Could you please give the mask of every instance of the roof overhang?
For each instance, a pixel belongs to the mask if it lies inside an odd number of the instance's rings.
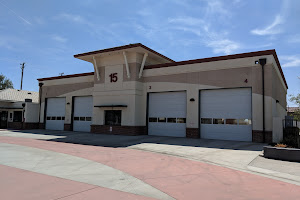
[[[140,43],[135,43],[137,44],[132,44],[116,47],[105,49],[94,51],[78,54],[74,55],[74,57],[85,61],[92,62],[93,62],[93,56],[106,56],[110,55],[119,54],[123,52],[123,51],[130,52],[134,52],[144,54],[144,53],[148,53],[150,57],[152,57],[156,59],[156,60],[160,60],[163,63],[170,63],[175,62],[175,61],[151,49]]]

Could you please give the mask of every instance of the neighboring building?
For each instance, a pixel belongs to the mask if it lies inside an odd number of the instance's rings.
[[[287,107],[287,115],[290,116],[294,116],[295,112],[298,111],[296,112],[300,111],[300,108],[298,107]]]
[[[176,62],[139,43],[74,55],[74,57],[94,64],[94,72],[38,79],[40,85],[41,101],[41,111],[40,120],[45,129],[83,131],[97,133],[135,135],[145,134],[152,135],[199,138],[246,141],[262,142],[265,135],[265,142],[276,142],[282,139],[282,121],[286,114],[286,96],[288,87],[277,56],[275,50],[269,50],[208,58]],[[262,65],[266,61],[264,68],[264,91],[262,85]],[[263,118],[263,93],[265,97],[265,122]],[[265,126],[265,134],[262,133]]]
[[[10,89],[0,90],[0,128],[15,128],[17,129],[26,128],[24,125],[27,121],[27,128],[37,128],[38,126],[30,127],[30,123],[38,123],[38,112],[39,106],[38,102],[39,96],[38,92],[28,91],[24,90]],[[26,112],[26,110],[30,110],[30,112]]]

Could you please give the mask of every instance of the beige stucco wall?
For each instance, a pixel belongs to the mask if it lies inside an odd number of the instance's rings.
[[[72,96],[82,96],[93,95],[93,102],[94,106],[101,105],[111,105],[116,104],[127,105],[127,108],[113,108],[118,110],[122,110],[122,125],[135,126],[146,126],[147,94],[151,92],[187,91],[187,128],[198,128],[199,111],[199,90],[206,89],[237,88],[241,87],[252,88],[252,122],[253,130],[262,130],[262,70],[260,65],[255,65],[255,61],[263,57],[257,57],[243,58],[219,61],[160,68],[150,69],[145,69],[142,78],[138,78],[140,68],[143,56],[143,54],[128,52],[127,57],[129,64],[130,78],[128,78],[124,58],[122,53],[102,57],[96,56],[97,65],[101,80],[97,80],[96,75],[92,76],[81,77],[44,81],[42,99],[50,97],[66,97],[66,102],[71,103],[66,108],[66,114],[65,123],[71,123]],[[272,55],[262,56],[267,59],[267,63],[265,67],[265,105],[266,127],[266,131],[272,131],[274,126],[273,121],[273,117],[282,117],[285,115],[286,95],[286,89],[278,70],[274,59]],[[104,111],[112,108],[100,108],[94,107],[93,112],[93,124],[104,125]],[[110,74],[117,72],[118,82],[110,82]],[[44,101],[42,101],[42,116],[44,111]],[[147,64],[156,62],[149,59]],[[196,100],[193,102],[188,101],[192,98]],[[280,102],[276,103],[277,98]]]
[[[88,76],[76,77],[62,79],[58,79],[43,81],[39,81],[45,84],[43,85],[42,89],[41,108],[40,122],[44,124],[45,104],[45,100],[46,98],[57,97],[65,97],[66,99],[66,103],[70,104],[66,104],[65,117],[65,121],[66,125],[71,123],[72,101],[72,97],[77,96],[88,96],[92,95],[94,83],[94,78],[93,74]]]
[[[38,123],[39,121],[39,104],[35,103],[26,103],[25,106],[25,110],[24,114],[25,122],[32,123]]]

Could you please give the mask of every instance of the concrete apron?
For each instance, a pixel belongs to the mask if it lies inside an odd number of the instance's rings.
[[[153,198],[160,199],[173,199],[172,197],[134,177],[121,171],[105,165],[85,159],[65,154],[35,148],[9,144],[0,143],[0,164],[30,171],[66,179],[90,184],[116,190]]]

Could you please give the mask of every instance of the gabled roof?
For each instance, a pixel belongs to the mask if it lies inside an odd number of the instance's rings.
[[[140,43],[134,43],[136,44],[132,44],[121,46],[110,48],[94,51],[74,55],[75,58],[78,58],[84,56],[96,54],[110,52],[114,51],[123,50],[136,47],[141,47],[167,60],[171,62],[175,62],[175,61],[161,54],[146,46]]]
[[[287,107],[287,112],[293,113],[297,111],[300,111],[300,108],[298,107]]]
[[[37,92],[29,91],[25,90],[9,89],[3,89],[5,90],[0,90],[0,101],[13,102],[24,102],[26,98],[27,99],[32,99],[32,102],[38,102],[39,97],[39,93]]]

